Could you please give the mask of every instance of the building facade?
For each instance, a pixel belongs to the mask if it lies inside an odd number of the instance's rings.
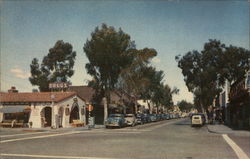
[[[16,126],[14,125],[18,123],[23,126],[27,127],[38,128],[49,127],[56,128],[63,127],[65,128],[74,126],[74,122],[83,123],[80,125],[86,125],[86,105],[85,101],[81,98],[74,92],[40,92],[26,93],[10,92],[6,93],[0,92],[0,122],[4,125],[8,125],[9,122],[12,122],[11,126]]]
[[[230,123],[233,127],[242,129],[250,129],[250,73],[249,70],[245,77],[233,83],[231,87],[229,96],[230,102],[229,106],[230,118]]]

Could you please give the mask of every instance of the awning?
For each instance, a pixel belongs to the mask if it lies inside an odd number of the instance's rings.
[[[4,107],[0,108],[0,112],[5,113],[14,113],[23,112],[27,112],[27,111],[29,107],[30,106],[2,106]]]

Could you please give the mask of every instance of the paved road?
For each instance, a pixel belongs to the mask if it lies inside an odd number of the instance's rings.
[[[238,158],[230,146],[224,139],[221,134],[209,133],[206,127],[191,127],[189,119],[180,119],[176,120],[162,121],[158,123],[149,124],[132,128],[112,129],[98,129],[78,131],[39,132],[38,134],[14,135],[10,136],[2,135],[0,147],[1,159],[12,159],[16,158],[20,159],[33,158],[65,158],[92,159],[109,158],[128,159],[132,158],[139,159],[236,159]]]

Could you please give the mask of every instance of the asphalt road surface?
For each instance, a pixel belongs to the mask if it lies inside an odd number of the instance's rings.
[[[113,129],[105,129],[79,130],[57,131],[25,133],[24,135],[19,133],[1,134],[1,143],[0,145],[1,159],[21,159],[56,158],[60,159],[64,158],[71,159],[97,159],[106,158],[129,159],[210,159],[238,159],[237,155],[225,140],[221,134],[209,133],[206,126],[200,127],[190,127],[190,119],[179,119],[175,120],[170,120],[149,124],[142,125],[131,128]]]

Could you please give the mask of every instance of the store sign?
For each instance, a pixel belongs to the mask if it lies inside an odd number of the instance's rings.
[[[55,82],[53,83],[49,83],[49,88],[52,89],[61,89],[68,88],[69,87],[69,83],[67,82]]]

